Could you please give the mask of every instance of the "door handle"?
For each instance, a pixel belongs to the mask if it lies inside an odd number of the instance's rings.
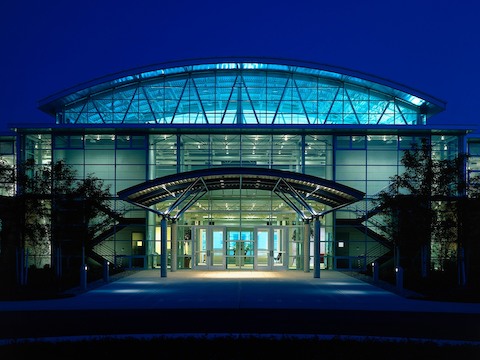
[[[207,251],[207,257],[210,257],[211,256],[210,252],[212,251],[208,250]]]

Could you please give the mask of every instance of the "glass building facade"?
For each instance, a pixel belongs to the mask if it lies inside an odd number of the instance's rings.
[[[40,102],[39,109],[52,116],[52,124],[16,125],[16,137],[0,143],[1,158],[11,162],[34,159],[39,166],[62,160],[73,167],[80,179],[92,173],[111,187],[112,206],[123,215],[111,229],[98,235],[94,243],[88,245],[90,259],[99,263],[105,260],[118,267],[139,268],[239,270],[298,270],[333,269],[362,270],[372,262],[393,258],[393,246],[372,209],[374,196],[389,184],[390,177],[402,172],[401,160],[403,152],[426,138],[433,146],[433,156],[439,159],[452,158],[466,151],[466,129],[428,125],[428,119],[445,109],[444,102],[426,94],[374,76],[317,64],[267,59],[206,59],[157,65],[103,78],[54,95]]]

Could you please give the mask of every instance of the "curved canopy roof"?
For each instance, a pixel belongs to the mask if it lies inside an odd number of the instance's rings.
[[[49,97],[40,101],[39,108],[46,113],[56,116],[58,124],[137,124],[170,125],[186,124],[191,125],[254,124],[259,125],[288,124],[299,125],[354,124],[409,125],[425,124],[426,118],[445,109],[445,102],[421,92],[391,81],[347,69],[314,63],[262,58],[216,58],[164,63],[112,75],[82,84]]]
[[[157,213],[163,216],[177,218],[193,204],[209,191],[235,189],[253,189],[270,191],[276,194],[296,211],[303,218],[319,216],[323,214],[316,211],[314,203],[324,204],[335,208],[363,199],[364,193],[340,184],[314,176],[279,170],[260,168],[252,168],[240,167],[238,168],[215,168],[199,170],[166,176],[142,183],[119,192],[118,196],[122,199],[153,211],[150,206],[166,201],[173,202],[166,211]],[[171,215],[174,210],[178,212],[174,216]]]

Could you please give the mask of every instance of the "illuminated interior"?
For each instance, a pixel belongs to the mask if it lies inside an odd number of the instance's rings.
[[[171,270],[237,270],[260,271],[287,270],[309,271],[313,268],[362,270],[371,262],[391,257],[393,247],[374,212],[372,198],[389,184],[390,177],[402,172],[401,157],[404,151],[425,138],[434,144],[434,157],[451,158],[463,151],[465,130],[429,127],[428,119],[446,108],[444,102],[414,89],[366,74],[319,64],[270,59],[206,59],[155,65],[106,77],[68,89],[40,101],[39,109],[52,116],[52,125],[17,126],[21,160],[34,159],[40,167],[61,159],[70,165],[81,179],[92,173],[110,186],[113,207],[123,216],[112,229],[98,234],[89,254],[91,260],[100,263],[105,260],[119,268],[155,268],[166,266]],[[166,239],[162,239],[161,219],[167,219]],[[17,160],[6,151],[4,159]],[[41,265],[52,261],[46,255]],[[162,253],[164,243],[168,254]]]

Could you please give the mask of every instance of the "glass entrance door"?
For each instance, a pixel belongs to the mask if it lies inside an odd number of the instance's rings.
[[[227,253],[226,257],[227,269],[253,269],[254,265],[254,233],[253,229],[249,230],[245,229],[239,230],[232,230],[227,230]]]
[[[287,264],[286,241],[287,236],[286,235],[287,229],[280,227],[259,227],[255,229],[256,255],[257,260],[256,263],[256,269],[263,270],[280,269],[285,268]]]
[[[256,228],[255,230],[257,249],[257,260],[256,267],[257,269],[266,270],[271,269],[273,260],[272,259],[270,247],[270,230],[272,230],[269,227],[265,228]]]
[[[193,231],[194,241],[194,267],[198,269],[225,269],[225,234],[226,232],[224,227],[213,227],[209,226],[207,227],[194,227]]]
[[[286,251],[287,247],[286,245],[287,241],[287,229],[279,227],[280,228],[273,228],[272,231],[272,248],[271,246],[273,257],[273,267],[278,269],[285,268],[288,263],[288,255]]]
[[[237,229],[218,226],[195,226],[192,228],[193,246],[193,268],[207,270],[214,269],[221,270],[225,269],[250,270],[256,269],[261,270],[284,269],[288,265],[287,241],[288,229],[285,227],[277,227],[269,226],[246,229]]]

